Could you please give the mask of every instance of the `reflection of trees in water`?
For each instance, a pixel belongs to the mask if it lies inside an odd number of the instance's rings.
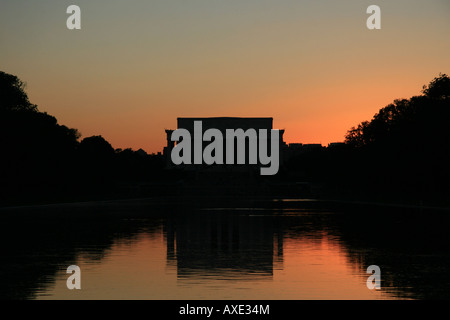
[[[159,229],[160,221],[153,219],[126,219],[113,213],[118,207],[83,207],[60,206],[56,207],[40,207],[32,210],[26,209],[22,210],[2,211],[0,229],[0,241],[4,244],[2,254],[5,260],[0,267],[2,278],[2,285],[0,289],[0,299],[34,299],[37,293],[41,292],[54,282],[56,273],[67,268],[70,264],[76,264],[77,259],[81,256],[93,262],[102,260],[108,252],[112,245],[118,241],[131,244],[136,240],[137,236],[143,232],[149,234],[156,233]],[[133,212],[133,208],[127,207],[124,213]]]
[[[33,208],[32,212],[28,209],[2,210],[0,217],[0,239],[4,245],[2,255],[5,259],[0,268],[3,280],[0,292],[0,299],[32,299],[54,282],[56,273],[81,258],[100,262],[114,245],[134,245],[142,235],[153,237],[159,236],[162,227],[167,247],[167,263],[177,266],[178,279],[187,279],[191,277],[214,277],[219,276],[223,279],[271,279],[275,268],[282,268],[284,239],[296,239],[318,244],[325,238],[330,239],[346,252],[350,262],[364,278],[366,268],[373,264],[381,266],[383,290],[389,294],[403,298],[449,298],[448,281],[445,276],[450,261],[449,236],[447,230],[450,220],[444,213],[419,212],[399,209],[339,208],[339,214],[332,213],[336,206],[325,212],[322,204],[263,203],[251,210],[202,210],[174,207],[151,207],[128,202],[124,204],[63,206]]]
[[[450,220],[447,212],[436,212],[397,208],[379,208],[361,207],[344,210],[345,214],[339,216],[337,228],[340,230],[342,243],[348,253],[349,260],[364,272],[369,265],[378,265],[381,269],[382,290],[388,293],[401,298],[428,299],[450,299],[450,281],[445,275],[450,264],[450,235],[448,231]]]
[[[361,206],[343,206],[318,204],[290,203],[281,210],[274,209],[273,221],[278,233],[282,233],[282,238],[297,239],[319,244],[326,237],[339,245],[347,255],[349,261],[363,277],[364,282],[369,275],[365,273],[368,266],[377,265],[381,267],[382,285],[382,290],[392,297],[422,299],[450,299],[450,280],[445,276],[450,264],[450,217],[446,211],[436,211],[405,208],[396,208]]]

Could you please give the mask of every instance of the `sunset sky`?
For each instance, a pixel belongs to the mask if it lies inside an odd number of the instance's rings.
[[[407,98],[419,94],[422,87],[441,72],[450,74],[450,0],[210,0],[88,0],[41,0],[37,1],[2,0],[0,4],[0,70],[16,75],[27,83],[27,89],[31,102],[58,119],[59,123],[79,129],[83,136],[102,135],[116,148],[141,148],[149,152],[161,152],[166,140],[164,128],[176,129],[176,117],[210,117],[219,116],[274,117],[274,128],[286,129],[285,142],[326,143],[344,140],[346,130],[364,120],[369,120],[377,111],[397,98]],[[382,30],[370,30],[366,28],[367,7],[373,4],[380,5],[382,12]],[[81,30],[67,30],[66,25],[66,9],[71,3],[81,7]]]

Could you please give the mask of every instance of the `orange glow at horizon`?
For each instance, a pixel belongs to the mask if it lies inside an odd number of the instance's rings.
[[[83,14],[82,30],[70,31],[65,26],[65,3],[52,1],[34,2],[17,0],[8,2],[0,13],[1,30],[9,30],[1,35],[5,50],[1,50],[2,71],[16,75],[28,84],[27,90],[31,102],[58,119],[59,123],[79,130],[83,138],[100,134],[116,148],[143,149],[150,153],[161,152],[166,142],[164,129],[176,129],[176,117],[274,117],[274,128],[285,129],[285,142],[316,143],[326,144],[343,140],[347,131],[362,121],[370,120],[376,112],[394,100],[420,94],[421,88],[441,73],[450,73],[450,53],[448,6],[441,1],[400,0],[382,4],[382,30],[368,30],[366,25],[368,1],[323,2],[267,1],[186,1],[160,2],[131,0],[126,3],[106,1],[80,1]]]
[[[370,120],[378,110],[398,98],[407,98],[420,93],[422,83],[417,81],[403,82],[401,86],[386,82],[384,86],[381,78],[375,85],[363,84],[347,84],[340,86],[314,87],[308,90],[280,90],[272,95],[266,95],[252,101],[238,101],[233,107],[233,101],[228,102],[219,108],[224,111],[217,112],[218,108],[186,107],[184,111],[177,112],[178,106],[174,103],[163,110],[147,107],[147,101],[138,100],[136,96],[131,100],[126,100],[130,97],[117,95],[96,97],[89,103],[90,95],[83,99],[87,104],[93,106],[92,110],[68,105],[63,112],[57,109],[40,106],[39,101],[54,101],[58,105],[62,102],[59,97],[54,97],[34,91],[32,85],[29,91],[30,100],[38,104],[40,111],[46,111],[57,117],[59,123],[78,129],[84,138],[93,135],[102,135],[116,148],[131,148],[136,150],[141,148],[150,153],[161,152],[166,143],[165,129],[176,129],[176,117],[218,117],[222,116],[253,117],[274,117],[274,129],[285,129],[284,139],[286,143],[320,143],[325,146],[329,143],[343,141],[346,133],[352,127],[358,125],[361,121]],[[110,113],[94,112],[97,104],[109,106]],[[127,104],[132,106],[126,108],[121,107]]]

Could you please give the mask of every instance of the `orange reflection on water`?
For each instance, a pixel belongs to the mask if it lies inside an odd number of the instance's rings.
[[[230,266],[213,269],[209,267],[192,269],[181,277],[177,261],[167,261],[167,240],[162,229],[152,234],[142,233],[132,239],[118,241],[107,251],[102,259],[93,261],[90,257],[79,255],[77,264],[82,269],[82,290],[67,290],[65,268],[61,266],[61,271],[56,277],[54,285],[40,293],[37,299],[239,299],[283,299],[287,300],[316,299],[393,299],[382,291],[370,290],[365,286],[367,277],[361,267],[350,263],[347,254],[337,238],[324,233],[313,236],[275,238],[273,249],[272,272],[262,272]],[[220,259],[231,259],[233,252],[229,255],[223,254]],[[282,241],[281,253],[279,245]]]

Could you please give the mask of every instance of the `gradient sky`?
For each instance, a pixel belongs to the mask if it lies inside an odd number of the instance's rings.
[[[142,148],[148,152],[161,152],[166,141],[164,128],[176,128],[176,117],[248,116],[252,117],[265,116],[274,118],[274,128],[286,129],[285,142],[324,143],[343,140],[348,129],[364,120],[369,120],[377,111],[397,98],[407,98],[420,93],[421,88],[441,72],[450,74],[450,0],[202,0],[94,0],[50,1],[2,0],[0,4],[0,70],[16,75],[27,83],[27,89],[31,102],[58,119],[60,124],[79,129],[83,136],[102,135],[116,148]],[[382,30],[366,29],[366,8],[372,4],[380,5],[382,12]],[[66,8],[72,4],[80,5],[82,13],[82,30],[66,29]]]

